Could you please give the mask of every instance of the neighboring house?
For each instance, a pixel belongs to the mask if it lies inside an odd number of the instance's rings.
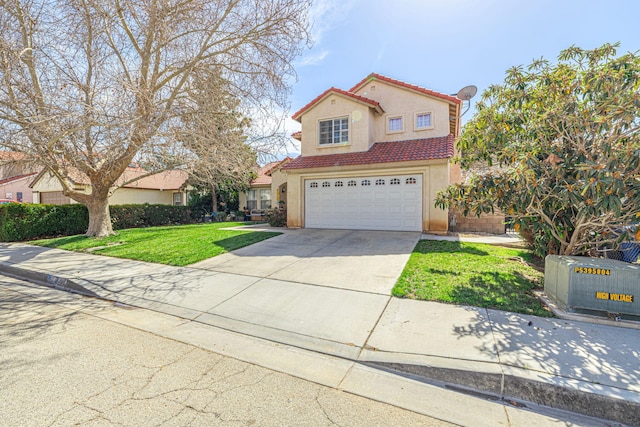
[[[435,194],[460,178],[459,167],[449,162],[454,155],[454,142],[459,133],[461,99],[376,74],[371,74],[348,91],[335,88],[328,89],[292,116],[302,124],[302,132],[292,135],[301,141],[301,155],[279,169],[286,174],[288,227],[359,229],[443,232],[448,231],[448,212],[434,207]]]
[[[262,167],[257,170],[257,177],[250,182],[248,190],[239,194],[239,207],[242,208],[246,207],[250,210],[264,210],[276,207],[287,202],[287,188],[286,175],[281,171],[281,167],[287,164],[292,159],[288,157],[282,160],[270,163]]]
[[[118,188],[109,199],[109,205],[138,204],[145,204],[187,205],[189,187],[185,184],[188,177],[187,172],[182,170],[171,170],[144,177]],[[54,175],[47,171],[41,171],[30,184],[33,191],[33,202],[45,204],[67,204],[76,202],[63,194],[63,186]],[[87,177],[78,171],[72,171],[66,179],[73,189],[87,193],[91,193],[91,186]],[[125,170],[118,182],[123,183],[146,173],[142,168],[130,167]]]
[[[29,186],[29,184],[33,178],[37,175],[37,171],[29,174],[19,175],[0,180],[0,198],[10,199],[18,202],[33,203],[33,194],[32,190]]]
[[[33,198],[32,191],[28,184],[41,169],[28,163],[24,163],[25,156],[21,153],[6,151],[0,151],[0,198],[4,198],[21,202],[32,202]]]

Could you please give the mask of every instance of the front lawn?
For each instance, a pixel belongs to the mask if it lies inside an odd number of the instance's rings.
[[[421,300],[427,300],[489,308],[548,317],[553,315],[545,309],[533,293],[534,289],[543,287],[543,273],[532,267],[536,260],[530,252],[524,249],[512,249],[485,244],[447,241],[421,240],[415,248],[404,270],[392,292],[393,296]]]
[[[191,225],[155,227],[119,230],[116,235],[103,238],[89,238],[81,235],[33,241],[29,242],[31,244],[80,252],[87,252],[103,255],[158,263],[176,266],[184,266],[273,237],[282,233],[274,232],[259,232],[247,230],[219,230],[223,228],[244,225],[244,223],[223,222]]]

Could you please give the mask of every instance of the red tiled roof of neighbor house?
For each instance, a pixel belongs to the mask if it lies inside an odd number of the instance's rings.
[[[150,189],[163,190],[179,190],[184,184],[188,177],[188,173],[183,170],[168,170],[141,178],[133,182],[123,185],[124,188]],[[118,179],[115,185],[120,185],[130,180],[148,173],[144,169],[137,167],[128,167]],[[68,170],[68,177],[73,183],[77,184],[90,185],[89,178],[83,173],[76,168],[70,167]]]
[[[443,137],[374,143],[368,151],[316,156],[300,156],[294,159],[281,169],[285,170],[332,167],[373,164],[442,159],[452,158],[454,154],[454,139],[453,135]]]
[[[261,185],[271,185],[272,181],[271,173],[280,166],[292,160],[290,157],[286,157],[286,158],[282,160],[269,163],[265,165],[258,169],[257,174],[258,176],[250,182],[250,185],[256,186]]]
[[[334,93],[342,95],[363,103],[368,105],[371,107],[383,111],[380,105],[378,102],[356,94],[350,91],[346,91],[333,87],[331,87],[315,98],[310,102],[295,113],[291,119],[298,120],[300,116],[329,94]]]
[[[373,72],[349,90],[349,92],[355,92],[367,83],[373,80],[377,80],[389,83],[435,97],[457,104],[459,104],[463,101],[454,96],[448,95],[441,93],[415,85],[374,73]]]
[[[2,185],[16,181],[29,177],[33,176],[38,174],[38,172],[34,172],[32,173],[19,175],[4,179],[0,180],[0,185]]]
[[[14,161],[25,160],[27,156],[24,153],[12,151],[0,150],[0,161],[4,161],[5,160],[10,161]]]
[[[164,190],[179,190],[185,183],[188,177],[188,173],[183,170],[168,170],[144,177],[123,186],[125,188],[151,189]],[[135,170],[131,169],[127,169],[123,174],[118,181],[120,183],[125,182],[128,180],[146,173],[143,169],[137,168]]]

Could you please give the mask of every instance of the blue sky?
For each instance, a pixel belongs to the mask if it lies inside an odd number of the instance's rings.
[[[472,84],[478,86],[479,94],[491,84],[503,82],[506,70],[512,66],[525,65],[540,57],[554,61],[562,50],[574,44],[587,50],[609,42],[621,42],[618,53],[640,50],[640,0],[609,0],[604,2],[592,0],[538,0],[534,1],[500,0],[316,0],[312,12],[314,46],[295,62],[299,80],[293,86],[290,115],[331,86],[347,90],[370,73],[374,72],[445,93],[455,93],[464,86]],[[286,127],[292,131],[300,130],[298,125],[289,119]],[[465,121],[473,114],[473,109],[464,116]]]

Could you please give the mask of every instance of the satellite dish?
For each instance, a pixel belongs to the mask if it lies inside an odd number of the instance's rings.
[[[456,95],[457,98],[464,101],[468,101],[476,95],[477,91],[477,87],[473,85],[468,85],[459,90]]]

